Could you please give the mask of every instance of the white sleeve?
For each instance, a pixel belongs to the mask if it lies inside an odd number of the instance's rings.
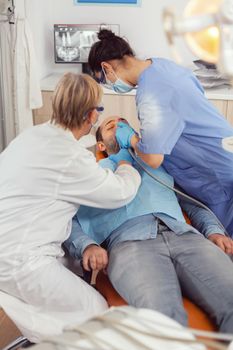
[[[114,174],[110,169],[104,169],[97,163],[93,154],[88,151],[84,151],[81,157],[79,156],[68,163],[59,180],[57,195],[59,199],[79,205],[110,209],[114,209],[123,206],[132,201],[136,194],[141,182],[141,178],[137,170],[135,170],[131,165],[122,165],[118,167]]]

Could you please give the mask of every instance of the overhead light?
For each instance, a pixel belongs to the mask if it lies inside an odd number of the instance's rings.
[[[219,70],[228,76],[233,77],[233,0],[191,0],[188,3],[181,18],[177,18],[173,10],[169,8],[165,9],[163,15],[163,19],[165,31],[169,43],[172,48],[174,54],[177,61],[181,61],[181,58],[176,49],[174,39],[175,36],[183,35],[186,42],[194,55],[207,62],[214,63],[218,66]]]

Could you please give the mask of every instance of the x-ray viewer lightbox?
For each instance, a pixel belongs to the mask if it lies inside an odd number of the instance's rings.
[[[85,63],[88,61],[88,57],[90,50],[91,46],[98,40],[97,34],[101,28],[111,29],[115,34],[119,35],[119,25],[115,25],[85,24],[54,24],[54,45],[55,63]]]

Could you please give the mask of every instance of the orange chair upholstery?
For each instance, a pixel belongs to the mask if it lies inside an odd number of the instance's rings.
[[[184,306],[188,316],[188,326],[192,328],[204,330],[209,331],[215,331],[217,330],[215,326],[205,313],[198,307],[192,303],[192,302],[185,298],[183,298]],[[107,275],[100,271],[97,276],[96,281],[96,288],[104,297],[106,299],[109,306],[118,306],[127,305],[127,303],[117,292],[113,287]]]
[[[197,306],[187,299],[183,297],[183,301],[188,317],[188,325],[192,328],[210,331],[217,331],[216,327],[213,323],[203,311]],[[102,271],[98,273],[96,280],[96,287],[99,292],[104,296],[107,301],[109,306],[116,306],[127,305],[126,301],[119,295],[113,287],[107,276],[106,276]],[[97,150],[96,155],[97,160],[103,159],[104,157],[103,153]],[[190,224],[190,220],[184,212],[185,220]]]
[[[98,161],[105,158],[104,153],[98,150],[96,150],[96,160]]]

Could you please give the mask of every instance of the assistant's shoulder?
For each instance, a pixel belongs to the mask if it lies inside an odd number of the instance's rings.
[[[152,61],[151,65],[142,72],[139,78],[138,85],[148,82],[153,81],[164,81],[162,82],[167,83],[169,82],[173,79],[178,77],[181,78],[188,75],[192,74],[191,70],[185,67],[183,67],[168,59],[164,58],[152,58],[151,61]]]
[[[191,70],[187,68],[181,66],[170,60],[163,58],[152,58],[152,64],[146,69],[142,72],[139,78],[138,82],[138,86],[136,98],[138,103],[145,100],[149,96],[155,99],[168,101],[169,100],[176,95],[176,93],[182,86],[186,86],[186,81],[193,75]]]

